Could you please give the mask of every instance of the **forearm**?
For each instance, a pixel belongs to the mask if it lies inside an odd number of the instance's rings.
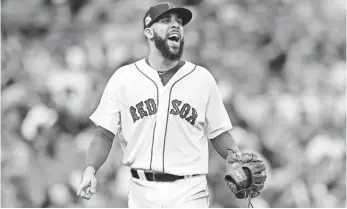
[[[214,147],[219,155],[225,159],[227,158],[228,154],[228,150],[233,150],[237,152],[239,152],[239,150],[238,146],[232,135],[227,131],[214,138],[215,139],[211,139],[211,142]]]
[[[114,134],[98,126],[98,130],[97,130],[93,139],[89,147],[86,158],[86,167],[91,166],[95,169],[96,173],[102,165],[103,165],[107,158],[111,149],[114,136]]]

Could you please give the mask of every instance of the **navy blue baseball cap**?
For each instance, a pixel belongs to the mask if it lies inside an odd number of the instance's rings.
[[[187,24],[192,18],[192,12],[188,9],[181,7],[177,7],[172,4],[173,3],[167,2],[163,2],[165,3],[161,3],[151,6],[144,16],[143,21],[144,28],[150,27],[151,25],[163,15],[169,13],[173,13],[177,14],[178,17],[182,19],[182,24],[183,26]]]

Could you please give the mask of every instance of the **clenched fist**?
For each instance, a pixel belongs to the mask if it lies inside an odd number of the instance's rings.
[[[95,170],[92,166],[88,166],[85,170],[82,176],[82,177],[79,188],[78,187],[77,195],[85,199],[89,200],[95,194],[96,190],[97,180],[95,176]]]

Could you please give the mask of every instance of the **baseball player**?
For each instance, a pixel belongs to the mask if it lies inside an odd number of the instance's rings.
[[[252,180],[249,174],[242,165],[251,161],[243,157],[230,133],[232,126],[214,78],[208,70],[202,67],[181,59],[184,45],[184,27],[192,18],[192,12],[186,8],[176,7],[170,3],[160,3],[150,7],[143,18],[144,34],[148,42],[149,50],[148,56],[134,63],[119,68],[112,76],[106,86],[99,104],[97,108],[90,118],[98,127],[87,154],[86,165],[77,194],[83,198],[89,199],[95,194],[97,181],[95,174],[106,160],[115,137],[119,138],[123,152],[122,162],[131,168],[131,178],[128,199],[128,207],[209,207],[209,193],[206,177],[208,170],[208,140],[210,140],[220,156],[227,160],[227,174],[225,180],[230,188],[235,194],[254,189],[250,185],[242,189],[242,183]]]

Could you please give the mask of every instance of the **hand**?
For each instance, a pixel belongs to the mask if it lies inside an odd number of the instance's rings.
[[[92,166],[88,166],[85,170],[82,176],[81,182],[77,192],[77,195],[85,199],[89,200],[95,194],[96,190],[97,180],[95,176],[95,170]]]
[[[240,159],[241,157],[241,153],[238,148],[234,148],[232,149],[228,148],[227,151],[228,149],[228,157],[234,159]]]

